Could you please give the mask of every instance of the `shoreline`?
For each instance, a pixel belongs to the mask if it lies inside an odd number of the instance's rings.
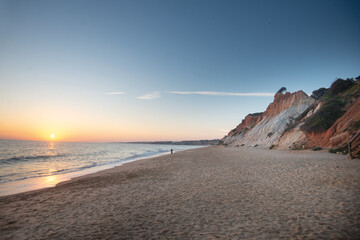
[[[126,165],[130,165],[137,162],[146,161],[148,160],[160,158],[160,157],[165,156],[171,155],[171,153],[160,153],[156,155],[153,156],[143,157],[124,162],[120,165],[115,166],[101,170],[91,173],[89,173],[71,178],[67,180],[59,182],[54,186],[53,187],[59,186],[79,180],[94,177],[99,177],[116,172],[121,171],[121,168],[125,167]],[[212,146],[202,146],[204,147],[200,147],[191,149],[179,150],[173,153],[174,154],[178,153],[179,152],[190,151],[190,150],[206,148]],[[42,189],[37,189],[40,190]],[[1,195],[0,198],[2,197]]]
[[[22,180],[4,183],[3,185],[9,185],[0,187],[0,192],[9,192],[8,194],[4,194],[0,193],[0,198],[3,197],[29,192],[37,191],[45,189],[53,188],[60,184],[67,182],[90,175],[98,174],[98,173],[122,166],[126,164],[138,161],[145,160],[162,156],[170,154],[169,152],[163,152],[150,156],[134,158],[120,163],[117,165],[110,164],[108,165],[98,166],[91,168],[86,169],[79,171],[62,174],[40,177],[30,178]],[[180,152],[190,150],[188,149],[175,151]],[[209,147],[207,146],[201,146],[200,148]],[[20,187],[24,185],[26,187]],[[11,190],[5,190],[9,188]]]
[[[229,148],[216,146],[189,150],[132,162],[93,174],[87,175],[59,184],[55,187],[0,197],[0,223],[3,239],[100,239],[138,239],[161,238],[180,239],[223,238],[262,239],[277,238],[358,239],[360,235],[360,161],[347,160],[345,156],[322,152],[295,152],[272,150]]]

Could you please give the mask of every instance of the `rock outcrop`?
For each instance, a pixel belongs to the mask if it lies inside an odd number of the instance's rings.
[[[274,98],[274,100],[268,107],[264,113],[258,114],[251,114],[246,117],[238,127],[231,131],[223,140],[224,144],[229,144],[234,146],[241,145],[246,146],[269,147],[278,144],[281,137],[288,126],[289,125],[312,104],[316,101],[301,90],[297,92],[293,93],[286,92],[285,94],[277,93]]]
[[[310,148],[314,146],[319,146],[328,148],[340,146],[345,145],[347,141],[349,136],[353,134],[357,129],[357,127],[353,125],[360,122],[360,98],[358,98],[356,102],[349,107],[345,113],[338,119],[336,121],[327,131],[318,133],[307,133],[307,140],[306,147]]]
[[[353,133],[359,131],[360,127],[360,83],[351,79],[343,80],[338,78],[329,89],[324,88],[314,91],[311,97],[302,91],[292,93],[288,92],[275,94],[273,102],[267,108],[265,112],[252,114],[247,115],[237,127],[229,132],[221,141],[225,145],[266,148],[289,149],[302,149],[318,147],[329,148],[344,146]]]

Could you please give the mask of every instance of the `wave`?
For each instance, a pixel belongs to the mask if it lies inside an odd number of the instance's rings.
[[[46,160],[52,158],[65,157],[69,155],[67,154],[56,154],[52,155],[46,154],[47,155],[42,155],[26,156],[12,157],[10,158],[0,159],[0,164],[10,164],[22,161],[36,160],[39,159]]]
[[[31,178],[44,177],[58,175],[72,173],[82,171],[91,168],[109,165],[109,167],[132,161],[138,159],[158,155],[163,153],[168,152],[168,150],[162,149],[157,149],[156,151],[148,150],[142,153],[138,153],[132,152],[130,156],[123,158],[105,162],[103,163],[89,162],[86,165],[72,168],[59,169],[55,171],[49,172],[45,169],[43,173],[41,170],[34,171],[29,175],[25,177],[20,177],[13,179],[8,179],[8,177],[12,177],[17,174],[11,174],[0,176],[0,183],[4,183],[8,182],[25,180]],[[31,156],[19,157],[15,157],[7,159],[1,159],[0,162],[6,161],[9,162],[29,160],[34,159],[46,159],[55,157],[59,157],[66,156],[65,154],[59,154],[57,155],[50,155],[52,156],[46,155]]]
[[[15,179],[7,179],[5,178],[10,177],[15,175],[17,174],[11,174],[0,176],[0,183],[3,183],[15,181],[19,181],[33,178],[44,177],[59,175],[69,173],[76,172],[90,168],[98,166],[94,161],[93,163],[81,167],[73,168],[68,168],[60,169],[55,171],[49,172],[45,170],[45,172],[38,171],[34,171],[37,173],[32,175],[24,177],[19,177]]]
[[[130,156],[122,160],[126,160],[124,161],[140,158],[147,157],[163,153],[168,152],[169,152],[169,150],[161,149],[156,150],[158,151],[146,150],[145,153],[137,154],[132,154],[132,156]]]
[[[76,156],[83,157],[87,156],[94,157],[102,156],[108,153],[110,151],[104,150],[103,151],[99,151],[93,152],[88,153],[76,154]]]

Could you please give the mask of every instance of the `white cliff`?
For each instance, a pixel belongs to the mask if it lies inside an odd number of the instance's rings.
[[[238,127],[230,132],[223,140],[225,144],[233,146],[253,146],[264,148],[268,148],[273,145],[278,145],[281,149],[283,145],[289,146],[289,142],[296,142],[302,140],[300,139],[306,136],[302,133],[296,133],[291,136],[287,133],[287,141],[280,142],[287,127],[291,124],[311,105],[316,101],[301,90],[297,92],[293,93],[287,92],[284,94],[279,93],[274,96],[274,101],[270,104],[265,112],[255,116],[249,115],[245,119]]]

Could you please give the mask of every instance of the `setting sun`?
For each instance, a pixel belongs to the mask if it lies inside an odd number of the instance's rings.
[[[51,138],[55,138],[55,134],[51,134],[50,136]]]

